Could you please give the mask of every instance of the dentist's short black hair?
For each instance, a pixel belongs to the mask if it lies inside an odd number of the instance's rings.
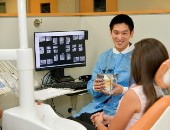
[[[111,32],[115,24],[119,24],[124,23],[127,25],[128,25],[130,31],[131,33],[134,29],[134,23],[132,19],[132,18],[125,14],[120,14],[116,16],[111,20],[109,27],[110,25],[110,30]]]

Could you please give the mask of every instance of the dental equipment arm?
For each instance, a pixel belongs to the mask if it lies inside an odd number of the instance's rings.
[[[6,60],[2,60],[4,61],[0,61],[0,83],[1,81],[0,85],[1,83],[0,95],[5,94],[6,94],[12,91],[12,93],[13,93],[18,96],[18,75],[17,70],[14,65],[10,62]],[[40,86],[40,83],[38,81],[34,80],[34,87],[36,87]]]
[[[0,61],[0,76],[1,88],[0,93],[1,95],[4,94],[11,92],[18,96],[18,77],[16,68],[8,61]]]

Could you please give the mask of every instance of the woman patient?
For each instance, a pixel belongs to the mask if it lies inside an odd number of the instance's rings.
[[[155,39],[151,38],[147,38],[140,41],[135,44],[135,48],[131,58],[131,79],[134,80],[135,84],[133,84],[120,101],[118,109],[114,117],[108,116],[106,115],[102,112],[97,113],[91,116],[91,119],[93,123],[97,128],[97,130],[127,130],[137,122],[140,118],[148,109],[152,104],[160,98],[163,94],[161,90],[155,84],[154,78],[156,73],[158,69],[161,64],[162,63],[169,58],[168,53],[164,45],[159,41]]]

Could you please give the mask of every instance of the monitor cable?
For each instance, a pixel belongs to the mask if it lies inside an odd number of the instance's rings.
[[[53,97],[51,100],[51,106],[56,113],[62,117],[65,117],[63,115],[56,110],[56,106],[55,105]]]

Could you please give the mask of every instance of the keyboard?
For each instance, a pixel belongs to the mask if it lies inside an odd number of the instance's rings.
[[[45,87],[60,88],[67,88],[75,90],[84,89],[88,88],[87,87],[87,82],[85,81],[80,81],[78,82],[68,82],[54,83],[45,85]]]
[[[69,89],[61,89],[57,88],[59,89],[53,88],[43,88],[45,89],[40,90],[42,89],[34,91],[35,100],[40,100],[41,101],[45,100],[59,96],[71,93],[73,90]]]

